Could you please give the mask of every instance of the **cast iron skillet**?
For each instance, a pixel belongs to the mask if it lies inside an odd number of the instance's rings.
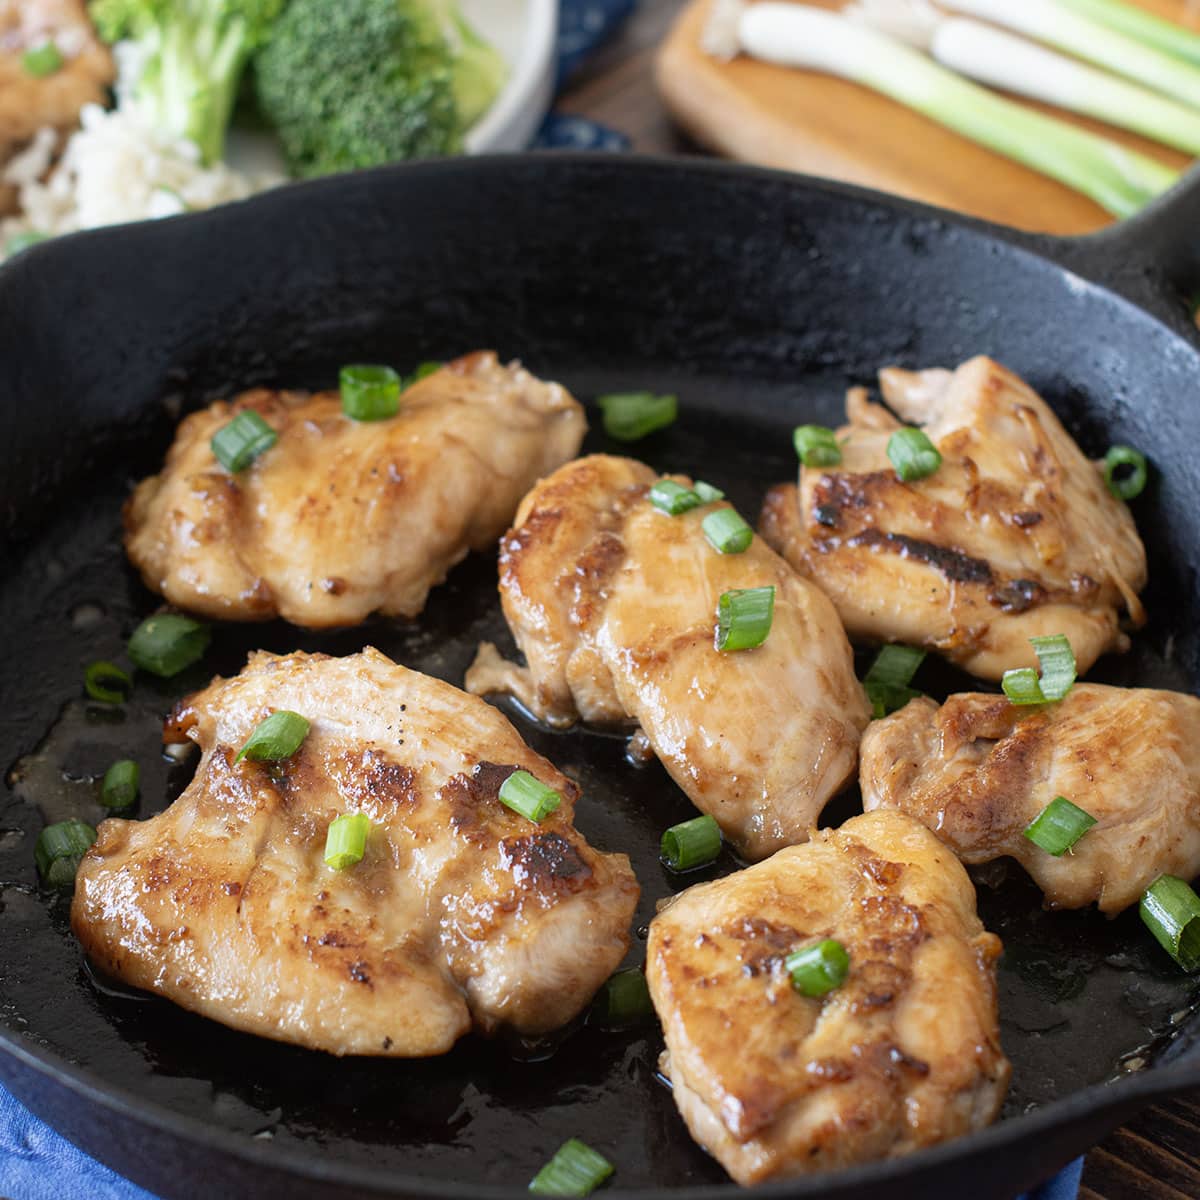
[[[0,514],[6,534],[0,583],[8,649],[0,663],[0,753],[13,767],[0,816],[0,1079],[82,1147],[165,1197],[514,1197],[566,1136],[581,1135],[618,1164],[614,1188],[626,1196],[729,1197],[732,1185],[690,1140],[655,1069],[658,1031],[576,1028],[555,1048],[466,1039],[450,1056],[426,1062],[342,1061],[248,1037],[90,977],[66,926],[65,904],[37,890],[31,845],[42,822],[75,812],[97,820],[95,777],[113,760],[134,754],[143,764],[143,816],[177,795],[190,768],[168,768],[157,751],[158,718],[173,698],[218,672],[236,672],[247,648],[354,650],[368,640],[403,662],[458,682],[479,637],[504,637],[491,558],[477,555],[455,571],[413,627],[386,622],[318,638],[277,625],[219,628],[204,666],[166,685],[142,681],[124,710],[89,709],[79,697],[84,663],[121,656],[128,632],[156,603],[122,562],[117,511],[131,480],[158,464],[180,408],[249,382],[326,385],[344,360],[383,360],[403,365],[490,344],[589,398],[618,386],[677,390],[683,405],[678,425],[636,447],[657,468],[689,470],[724,487],[753,516],[767,485],[794,473],[789,431],[801,419],[837,423],[846,383],[869,381],[880,364],[949,365],[986,351],[1021,373],[1049,398],[1090,453],[1119,441],[1143,448],[1157,471],[1134,511],[1151,553],[1150,622],[1130,655],[1103,661],[1093,678],[1200,690],[1200,455],[1200,345],[1184,299],[1200,281],[1200,186],[1180,191],[1119,231],[1072,244],[1018,235],[852,188],[729,166],[558,156],[443,162],[314,183],[200,216],[68,239],[26,252],[0,273]],[[1009,948],[1001,971],[1003,1035],[1016,1075],[1005,1119],[992,1129],[906,1160],[761,1189],[762,1196],[1007,1198],[1066,1162],[1143,1104],[1200,1083],[1200,991],[1154,945],[1133,912],[1109,923],[1092,912],[1047,916],[1019,870],[981,873],[980,911]],[[691,811],[659,767],[630,767],[619,739],[585,731],[553,735],[512,711],[521,733],[584,785],[578,823],[595,845],[629,851],[645,892],[639,922],[675,887],[654,856],[661,829]],[[930,666],[919,682],[942,694],[967,680]],[[852,796],[830,807],[829,821],[853,811]],[[588,448],[614,448],[593,431]]]

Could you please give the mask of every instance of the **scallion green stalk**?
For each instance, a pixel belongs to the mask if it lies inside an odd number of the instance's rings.
[[[1166,20],[1138,6],[1117,0],[1058,0],[1062,5],[1141,42],[1200,66],[1200,34],[1171,21]]]

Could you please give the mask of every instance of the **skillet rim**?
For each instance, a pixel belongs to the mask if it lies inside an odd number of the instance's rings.
[[[853,185],[774,169],[713,160],[595,152],[542,151],[396,164],[363,172],[296,183],[204,212],[75,233],[36,245],[0,266],[0,292],[19,288],[25,275],[47,255],[66,254],[78,238],[116,245],[141,238],[218,235],[226,225],[260,213],[269,221],[271,212],[316,197],[379,187],[384,181],[426,176],[476,176],[539,168],[645,175],[683,175],[822,193],[887,209],[909,218],[926,219],[1008,247],[1015,255],[1040,260],[1157,326],[1200,364],[1200,337],[1163,302],[1151,308],[1135,299],[1117,280],[1103,280],[1094,251],[1131,250],[1140,232],[1152,231],[1156,213],[1171,213],[1171,196],[1148,209],[1123,238],[1120,227],[1081,239],[1064,239],[1010,229],[919,202]],[[12,1082],[3,1064],[10,1057],[40,1078],[119,1118],[130,1119],[193,1147],[301,1180],[363,1190],[373,1195],[464,1200],[514,1200],[529,1193],[523,1185],[464,1184],[427,1175],[398,1175],[395,1171],[256,1141],[227,1129],[143,1100],[138,1094],[27,1040],[0,1020],[0,1080]],[[1080,1119],[1105,1117],[1113,1128],[1125,1115],[1161,1098],[1200,1087],[1200,1038],[1175,1061],[1151,1065],[1140,1072],[1071,1092],[1034,1110],[908,1156],[756,1185],[754,1192],[768,1198],[830,1196],[894,1182],[911,1166],[929,1170],[975,1154],[993,1154],[1031,1144],[1039,1132],[1054,1130]],[[624,1200],[725,1200],[742,1190],[731,1182],[674,1188],[605,1189]],[[1200,171],[1172,194],[1190,204]]]

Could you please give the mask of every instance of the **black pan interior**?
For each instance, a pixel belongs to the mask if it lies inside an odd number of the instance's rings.
[[[140,679],[131,703],[115,711],[83,701],[82,667],[96,658],[119,660],[130,629],[157,604],[122,561],[119,509],[133,479],[157,467],[179,411],[249,382],[326,386],[348,358],[413,363],[489,344],[590,399],[605,390],[644,386],[680,394],[681,420],[634,451],[658,469],[687,471],[723,486],[747,516],[756,515],[766,485],[794,474],[789,432],[798,421],[838,422],[845,385],[869,381],[880,364],[952,365],[980,351],[995,355],[1044,392],[1089,453],[1122,441],[1147,450],[1157,470],[1134,511],[1151,556],[1150,621],[1128,656],[1101,661],[1091,679],[1197,690],[1200,685],[1197,486],[1200,407],[1177,401],[1200,377],[1200,357],[1149,317],[1017,247],[890,201],[769,176],[588,160],[526,159],[388,172],[296,190],[223,213],[36,249],[0,275],[0,427],[7,453],[0,498],[8,532],[0,588],[9,650],[0,663],[0,757],[9,768],[0,804],[0,1024],[9,1040],[83,1069],[99,1086],[253,1141],[250,1157],[284,1156],[299,1175],[344,1162],[367,1170],[379,1188],[405,1194],[405,1177],[425,1177],[460,1195],[473,1185],[523,1185],[567,1136],[583,1136],[617,1163],[621,1188],[719,1184],[724,1173],[692,1144],[656,1071],[657,1029],[615,1033],[584,1022],[551,1046],[466,1038],[450,1056],[425,1062],[342,1061],[248,1037],[94,977],[67,930],[65,903],[37,889],[31,846],[43,819],[100,818],[96,779],[114,758],[136,757],[143,768],[143,817],[171,802],[191,773],[160,756],[159,718],[172,701],[216,672],[235,673],[252,647],[352,652],[366,644],[457,685],[481,638],[512,648],[495,599],[495,556],[477,555],[458,567],[413,626],[384,621],[320,637],[281,625],[219,627],[205,664],[166,684]],[[1133,912],[1109,923],[1094,913],[1047,915],[1017,866],[978,872],[981,915],[1008,947],[1000,972],[1003,1036],[1015,1068],[1009,1120],[1089,1086],[1145,1070],[1199,1026],[1200,991],[1153,944]],[[583,786],[578,825],[596,846],[629,852],[644,892],[630,963],[639,961],[656,899],[697,880],[668,874],[655,857],[660,830],[692,812],[660,766],[632,767],[620,738],[593,730],[554,734],[507,707],[521,734]],[[168,1195],[208,1195],[160,1168],[162,1139],[148,1132],[142,1177]],[[929,663],[917,682],[936,695],[963,688],[967,677]],[[594,414],[586,449],[614,451]],[[834,824],[856,809],[849,793],[825,813]]]

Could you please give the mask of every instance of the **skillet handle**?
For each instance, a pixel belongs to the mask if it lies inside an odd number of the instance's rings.
[[[1124,296],[1197,342],[1200,338],[1193,316],[1200,301],[1200,167],[1192,170],[1171,190],[1135,216],[1105,230],[1086,237],[1056,240],[1051,253],[1076,273]]]

